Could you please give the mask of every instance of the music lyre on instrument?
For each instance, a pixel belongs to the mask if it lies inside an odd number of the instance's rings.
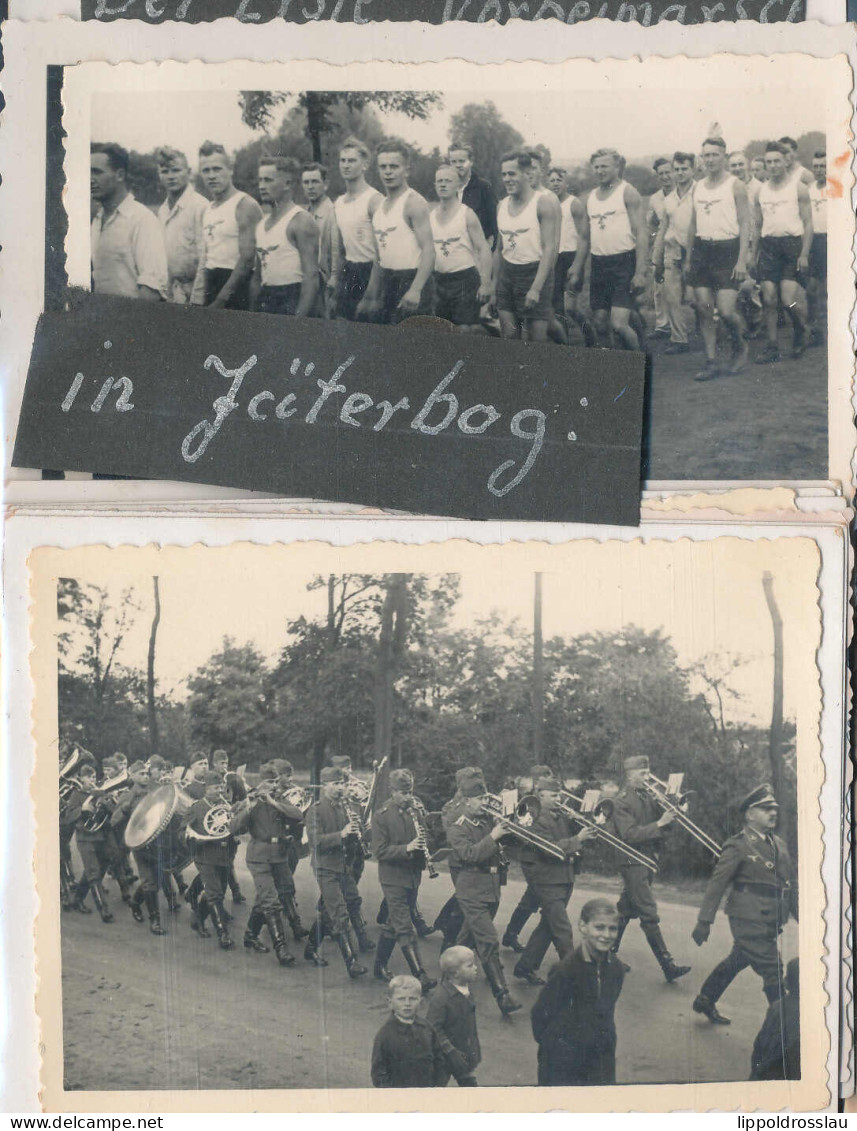
[[[681,792],[685,773],[671,773],[666,783],[649,771],[640,784],[663,810],[672,814],[676,823],[716,857],[720,855],[723,847],[689,817],[687,810],[696,796],[695,791]]]
[[[642,865],[654,873],[658,871],[658,865],[652,858],[629,845],[611,832],[605,826],[612,816],[613,804],[609,798],[602,798],[599,790],[586,790],[581,798],[571,792],[563,790],[560,794],[559,806],[568,817],[583,827],[591,829],[597,837],[625,856],[631,862]]]

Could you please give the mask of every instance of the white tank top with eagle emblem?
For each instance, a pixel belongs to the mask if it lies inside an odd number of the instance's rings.
[[[762,215],[762,228],[761,235],[765,237],[802,236],[804,229],[798,206],[798,194],[799,178],[786,179],[782,185],[776,186],[770,181],[763,183],[758,194],[758,201]]]
[[[449,220],[444,223],[439,206],[430,212],[430,221],[435,250],[435,271],[440,274],[446,274],[461,271],[475,266],[475,258],[466,220],[467,206],[459,204],[456,211]]]
[[[561,215],[561,225],[559,253],[577,252],[578,246],[578,232],[571,209],[575,198],[570,195],[560,203]]]
[[[418,242],[404,215],[405,204],[414,190],[408,189],[395,200],[389,210],[385,210],[386,200],[379,205],[375,211],[372,222],[379,253],[379,263],[382,268],[390,270],[414,270],[419,266],[420,250]]]
[[[517,215],[511,216],[509,206],[509,197],[503,198],[499,204],[497,217],[499,230],[503,238],[502,249],[502,258],[510,263],[518,265],[531,264],[540,260],[542,253],[541,230],[537,211],[541,190],[535,192],[526,206]]]
[[[735,177],[729,174],[723,182],[714,187],[708,187],[705,180],[698,181],[694,186],[693,192],[696,220],[696,235],[701,239],[713,241],[735,239],[740,235],[734,192]]]
[[[243,192],[237,191],[222,204],[209,203],[203,213],[203,228],[205,248],[204,267],[208,269],[234,269],[239,257],[237,210],[239,203],[248,196]]]
[[[256,243],[260,266],[261,283],[265,286],[284,286],[302,282],[303,276],[298,248],[288,239],[288,226],[294,216],[303,210],[299,205],[295,204],[277,221],[266,229],[266,218],[259,222],[256,229]]]
[[[814,234],[827,234],[827,216],[826,212],[827,194],[827,185],[820,187],[814,180],[808,190],[812,208],[813,226]]]
[[[335,218],[342,239],[346,260],[353,263],[372,262],[375,257],[369,210],[369,205],[375,197],[381,197],[380,193],[371,186],[367,186],[363,192],[349,200],[346,195],[340,196],[334,203]]]
[[[598,199],[596,188],[591,191],[587,199],[587,211],[590,223],[590,237],[591,253],[598,256],[615,255],[635,249],[636,242],[631,226],[624,197],[627,182],[621,179],[605,199]]]

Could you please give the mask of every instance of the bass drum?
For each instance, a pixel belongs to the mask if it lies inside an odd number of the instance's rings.
[[[126,847],[157,863],[163,871],[180,871],[191,862],[191,852],[187,843],[185,831],[185,818],[193,803],[192,798],[174,782],[160,786],[141,800],[132,812],[126,827],[124,836]]]

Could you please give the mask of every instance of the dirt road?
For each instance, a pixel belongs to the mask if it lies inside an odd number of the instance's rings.
[[[237,908],[233,932],[239,946],[232,953],[219,950],[215,938],[200,939],[190,931],[188,907],[165,919],[170,934],[158,938],[134,920],[112,891],[116,922],[104,926],[96,915],[62,914],[63,993],[66,1081],[68,1089],[250,1089],[367,1086],[371,1043],[386,1014],[384,988],[370,975],[350,982],[333,943],[324,943],[330,967],[318,970],[300,959],[295,967],[281,970],[272,956],[252,954],[239,945],[250,904]],[[749,970],[738,978],[720,1003],[733,1025],[718,1028],[691,1012],[691,1001],[706,974],[732,945],[725,919],[720,915],[708,944],[699,951],[689,937],[695,918],[695,905],[660,900],[664,934],[678,961],[693,964],[693,972],[676,985],[666,985],[636,923],[628,927],[622,955],[632,968],[617,1008],[619,1082],[628,1083],[741,1080],[748,1076],[751,1045],[766,1011],[760,980]],[[513,991],[526,1008],[510,1019],[501,1019],[484,981],[476,986],[483,1059],[478,1076],[481,1085],[520,1085],[536,1083],[536,1048],[530,1032],[528,1011],[538,991],[516,982]],[[419,902],[429,922],[451,892],[446,874],[423,886]],[[365,909],[375,936],[374,915],[381,899],[375,868],[370,861],[361,885]],[[317,892],[306,860],[297,875],[299,904],[308,922]],[[524,887],[521,879],[510,879],[498,917],[501,930]],[[592,877],[582,876],[571,902],[572,919],[586,898],[597,893]],[[441,936],[434,935],[422,943],[426,968],[436,972]],[[797,935],[791,923],[785,934],[784,958],[794,955]],[[239,875],[248,898],[253,894],[251,878],[239,866]],[[504,963],[511,984],[512,954],[504,950]],[[393,968],[404,973],[402,958],[395,954]]]

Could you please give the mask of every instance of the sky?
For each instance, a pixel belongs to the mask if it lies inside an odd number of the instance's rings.
[[[400,135],[426,151],[447,145],[450,116],[470,102],[494,101],[503,118],[518,129],[528,143],[545,143],[555,159],[584,161],[599,146],[615,146],[630,159],[678,150],[696,151],[714,122],[718,122],[730,149],[742,149],[750,140],[788,135],[796,137],[810,130],[823,128],[823,110],[806,88],[766,86],[727,93],[645,89],[615,90],[608,96],[583,90],[531,90],[485,89],[447,92],[443,97],[443,107],[422,124],[397,115],[387,115],[388,133]],[[145,153],[166,142],[193,157],[202,141],[211,138],[234,150],[259,136],[241,122],[236,91],[117,91],[92,96],[91,139],[111,140]]]
[[[683,667],[715,655],[720,663],[739,656],[748,661],[735,673],[734,686],[744,698],[730,707],[734,720],[767,725],[770,719],[772,678],[772,629],[760,582],[764,565],[753,555],[738,563],[724,559],[722,549],[682,542],[671,550],[632,543],[608,551],[595,543],[576,544],[571,568],[543,573],[543,629],[545,637],[616,631],[630,623],[647,630],[661,629],[672,641]],[[240,644],[250,642],[272,661],[284,646],[286,623],[302,614],[312,618],[324,616],[326,591],[307,592],[307,583],[317,571],[290,567],[290,559],[253,546],[247,559],[231,557],[188,569],[181,558],[175,569],[158,564],[162,613],[157,646],[157,677],[160,691],[182,699],[187,695],[185,679],[218,650],[225,634]],[[454,625],[464,627],[498,610],[505,622],[515,619],[529,632],[532,626],[533,570],[504,564],[499,568],[461,571],[461,599],[455,611]],[[123,664],[145,670],[152,605],[151,575],[123,575],[111,575],[107,583],[113,595],[131,583],[140,595],[144,607],[117,658]],[[799,627],[790,620],[786,626],[786,714],[795,707],[801,653]],[[784,608],[790,607],[785,573],[775,583]],[[105,575],[89,574],[91,580],[102,582]]]

